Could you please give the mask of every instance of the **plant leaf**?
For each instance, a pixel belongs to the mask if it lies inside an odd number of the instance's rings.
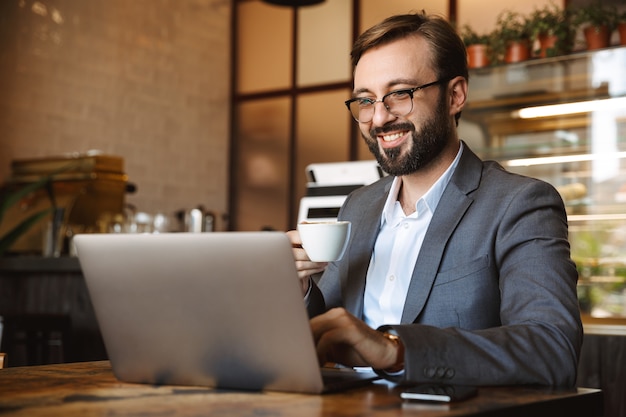
[[[33,214],[24,220],[3,236],[0,239],[0,256],[2,256],[5,251],[24,233],[27,231],[35,224],[50,213],[54,209],[51,207]]]
[[[56,207],[56,203],[52,186],[52,182],[56,174],[58,174],[75,169],[80,166],[80,162],[70,162],[65,165],[51,172],[47,175],[43,176],[34,182],[25,184],[13,192],[9,191],[6,192],[6,196],[0,195],[0,225],[2,221],[4,213],[14,204],[32,192],[45,187],[52,205]]]
[[[10,207],[18,202],[32,192],[44,188],[51,203],[51,207],[43,210],[32,215],[25,219],[15,227],[3,236],[0,236],[0,256],[24,233],[30,229],[35,224],[51,212],[56,209],[56,203],[52,181],[55,175],[73,169],[79,166],[80,162],[71,162],[31,183],[24,184],[15,190],[11,190],[7,187],[0,196],[0,224],[1,224],[5,213]]]
[[[42,178],[35,182],[27,184],[21,187],[14,192],[8,192],[6,198],[0,199],[0,223],[2,222],[3,216],[6,211],[10,207],[29,194],[45,186],[47,182],[50,182],[52,178],[51,176],[42,177]]]

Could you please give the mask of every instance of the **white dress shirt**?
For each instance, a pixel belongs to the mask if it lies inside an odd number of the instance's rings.
[[[426,233],[434,212],[447,185],[458,164],[463,147],[462,143],[459,151],[451,165],[424,195],[416,202],[416,211],[407,217],[398,200],[398,194],[402,184],[402,178],[395,177],[381,216],[381,228],[377,238],[367,274],[364,301],[364,320],[371,328],[377,328],[382,325],[400,323],[407,293],[414,267]]]

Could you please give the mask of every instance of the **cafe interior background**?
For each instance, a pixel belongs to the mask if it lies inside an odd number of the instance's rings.
[[[351,95],[350,47],[357,34],[391,14],[423,10],[445,16],[460,28],[468,25],[482,35],[493,31],[505,10],[527,16],[544,7],[582,8],[595,0],[424,0],[326,0],[309,6],[291,7],[258,0],[2,0],[0,4],[0,181],[6,186],[52,174],[58,206],[68,205],[62,214],[63,233],[129,231],[127,221],[165,219],[185,230],[189,213],[200,208],[202,230],[289,230],[302,218],[301,203],[310,197],[325,197],[326,189],[343,190],[372,180],[372,159],[343,103]],[[471,70],[469,105],[461,117],[460,135],[481,156],[498,159],[511,170],[551,181],[562,193],[570,216],[572,248],[581,272],[580,299],[587,320],[608,318],[610,332],[626,333],[626,177],[624,166],[626,131],[626,50],[615,30],[608,47],[589,51],[579,27],[573,50],[559,56],[530,58],[520,63],[499,63]],[[67,255],[71,247],[53,244],[57,252],[50,253],[41,235],[50,231],[44,218],[31,232],[31,244],[17,243],[1,263],[5,277],[12,273],[11,255]],[[527,119],[520,118],[520,109],[564,102],[588,102],[599,98],[608,108]],[[6,211],[0,233],[34,204],[28,196]],[[64,162],[99,160],[68,172]],[[625,0],[604,0],[622,14],[626,8]],[[81,211],[90,218],[81,225],[71,219]],[[0,313],[13,300],[4,293]],[[39,162],[53,160],[43,171]]]
[[[290,229],[296,224],[300,199],[307,193],[306,166],[313,163],[372,160],[343,104],[351,90],[350,46],[356,34],[390,14],[424,9],[486,33],[494,28],[498,14],[507,9],[527,14],[552,2],[544,0],[526,2],[494,0],[329,0],[299,9],[269,4],[261,0],[108,1],[56,0],[5,0],[0,6],[0,129],[0,180],[10,180],[14,160],[99,152],[123,158],[123,170],[136,190],[124,196],[125,202],[148,214],[165,213],[202,206],[216,215],[215,229],[229,230]],[[473,147],[484,148],[488,141],[473,125],[463,136]],[[551,3],[563,8],[563,0]]]
[[[288,230],[308,217],[305,209],[333,216],[350,189],[379,178],[374,162],[343,102],[351,93],[350,47],[357,34],[391,14],[422,10],[443,15],[463,30],[467,25],[478,34],[493,33],[508,10],[525,17],[547,8],[579,10],[597,0],[538,0],[527,2],[508,0],[349,0],[301,1],[314,4],[295,8],[264,0],[107,0],[7,0],[0,2],[0,183],[12,185],[35,180],[45,175],[36,161],[54,159],[57,165],[46,165],[45,174],[56,174],[55,200],[64,209],[53,222],[65,242],[51,242],[45,218],[9,248],[16,253],[69,254],[72,234],[86,232],[213,230]],[[607,103],[613,110],[529,119],[511,115],[522,108],[558,102],[578,102],[600,98],[618,98],[626,94],[626,53],[616,29],[610,36],[610,47],[591,52],[582,37],[582,24],[576,31],[572,50],[550,58],[533,57],[516,64],[496,63],[471,71],[469,105],[461,119],[460,135],[480,156],[501,161],[508,169],[549,180],[561,191],[569,209],[574,254],[585,279],[600,275],[608,284],[592,285],[592,291],[609,288],[611,304],[597,309],[599,316],[626,315],[624,280],[626,275],[626,188],[622,163],[626,111],[624,102]],[[41,189],[38,200],[26,198],[6,210],[0,225],[0,235],[51,202]],[[98,166],[85,165],[71,173],[62,169],[66,161],[102,157]],[[604,0],[604,4],[624,14],[625,0]],[[592,294],[584,287],[586,304],[606,295]]]

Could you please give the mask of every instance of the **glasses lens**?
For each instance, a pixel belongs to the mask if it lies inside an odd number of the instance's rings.
[[[413,104],[412,95],[408,89],[404,91],[393,92],[383,98],[383,103],[388,112],[395,116],[404,116],[408,114],[412,111]]]
[[[351,114],[356,121],[362,122],[366,122],[370,121],[373,115],[373,110],[374,106],[371,102],[367,101],[356,100],[351,102],[350,102],[349,106]]]

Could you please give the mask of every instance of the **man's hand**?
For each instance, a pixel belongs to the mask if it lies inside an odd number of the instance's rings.
[[[382,370],[390,368],[396,364],[399,351],[399,347],[380,332],[371,328],[365,323],[348,312],[343,308],[334,308],[321,315],[315,317],[310,320],[319,359],[321,364],[328,362],[333,362],[348,366],[369,366],[373,368]]]
[[[292,245],[294,258],[298,276],[301,281],[303,295],[305,295],[309,287],[310,276],[323,271],[328,264],[324,262],[315,262],[311,261],[302,246],[302,242],[299,234],[297,230],[291,230],[286,233]]]

